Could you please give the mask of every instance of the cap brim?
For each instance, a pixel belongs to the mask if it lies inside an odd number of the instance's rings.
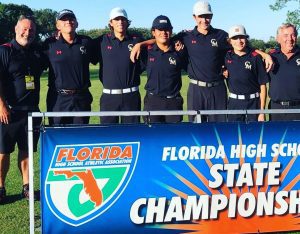
[[[66,14],[63,14],[56,18],[58,19],[55,20],[61,20],[63,17],[68,16],[71,18],[77,19],[75,18],[77,17],[73,14],[69,13],[64,13]]]
[[[173,28],[174,27],[160,26],[155,26],[157,27],[152,27],[152,29],[165,30],[172,30]]]

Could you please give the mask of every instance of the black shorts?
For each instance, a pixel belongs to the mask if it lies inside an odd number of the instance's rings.
[[[28,152],[28,111],[11,111],[11,118],[9,124],[0,123],[0,154],[8,154],[13,153],[16,142],[19,150],[26,151]],[[34,118],[33,121],[34,124],[33,149],[35,153],[37,150],[37,145],[39,137],[39,127],[41,122],[41,118]]]
[[[156,111],[177,110],[183,110],[183,98],[179,95],[173,98],[159,97],[161,96],[154,95],[147,93],[144,100],[144,110],[147,111]],[[160,116],[156,116],[152,115],[154,116],[145,117],[143,121],[150,123],[176,123],[182,121],[182,115],[176,115]]]

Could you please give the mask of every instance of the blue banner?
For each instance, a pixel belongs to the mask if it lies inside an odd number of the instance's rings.
[[[299,184],[300,122],[268,122],[244,124],[233,123],[177,124],[98,126],[88,127],[56,128],[47,128],[42,132],[41,157],[41,179],[42,233],[48,233],[202,233],[249,233],[300,230],[299,217],[300,203]]]

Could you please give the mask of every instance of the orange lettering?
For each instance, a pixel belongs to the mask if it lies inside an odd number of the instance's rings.
[[[120,157],[121,158],[132,158],[132,148],[129,144],[128,146],[126,146]]]
[[[93,148],[91,156],[91,160],[100,160],[101,159],[100,156],[102,153],[102,148],[100,147],[96,147],[98,148]]]
[[[119,157],[121,153],[121,147],[117,146],[112,146],[111,149],[109,156],[109,159],[115,159]]]
[[[86,148],[82,148],[78,151],[77,155],[77,159],[80,161],[83,161],[87,159],[88,157],[89,159],[90,153],[91,153],[89,148],[85,147]]]
[[[76,159],[77,158],[73,156],[74,151],[75,149],[74,148],[70,148],[69,150],[68,148],[68,152],[67,161],[75,161]]]
[[[107,159],[107,155],[109,151],[110,147],[105,147],[104,150],[102,158],[103,160]]]
[[[61,148],[59,151],[57,158],[57,162],[61,162],[63,158],[67,157],[68,149],[64,148]]]

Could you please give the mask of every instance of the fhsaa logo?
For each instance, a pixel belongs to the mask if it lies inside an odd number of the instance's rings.
[[[88,145],[64,145],[56,146],[48,172],[45,184],[45,193],[47,204],[54,215],[67,224],[74,226],[78,226],[88,222],[107,211],[119,198],[127,186],[134,171],[137,162],[139,151],[139,142],[130,142],[128,143],[98,144]]]

